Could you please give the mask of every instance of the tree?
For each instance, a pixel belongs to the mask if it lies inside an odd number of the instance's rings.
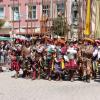
[[[53,34],[61,36],[65,36],[63,35],[67,34],[68,31],[68,27],[64,17],[62,15],[58,15],[58,17],[54,19],[53,18],[53,23],[52,28]]]
[[[4,25],[5,21],[1,19],[0,20],[0,28]]]

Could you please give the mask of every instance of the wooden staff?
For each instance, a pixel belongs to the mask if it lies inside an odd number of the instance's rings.
[[[13,27],[13,34],[12,32],[13,36],[13,43],[14,41],[14,7],[15,3],[14,0],[13,1],[13,21],[12,19]]]
[[[65,21],[67,26],[66,26],[69,31],[68,25],[67,16],[67,0],[65,0],[65,12],[66,16],[65,14],[66,21]],[[68,30],[67,32],[67,42],[68,40]]]
[[[79,0],[79,4],[78,2],[79,6],[78,4],[79,12],[79,19],[78,32],[78,40],[81,39],[82,39],[82,35],[81,31],[82,33],[81,28],[81,3],[80,5],[81,1]]]
[[[42,23],[43,19],[43,7],[44,1],[42,0],[42,4],[41,2],[42,6],[42,14],[41,25],[41,34],[42,34],[43,22]],[[40,38],[40,34],[39,32],[39,36]]]
[[[96,27],[95,34],[95,38],[98,38],[96,39],[100,38],[100,1],[98,0],[99,1],[96,0]]]
[[[33,26],[32,20],[33,22],[32,16],[32,12],[33,0],[30,1],[30,6],[31,18],[31,33],[33,38],[33,29],[32,30]],[[32,45],[33,43],[33,39],[32,40]]]
[[[19,23],[19,35],[20,33],[20,12],[18,11]],[[20,4],[19,1],[19,0],[18,1],[18,8]]]
[[[51,28],[53,21],[53,0],[51,0],[50,7],[50,13],[51,11],[50,15],[52,16],[49,16],[49,21],[50,25],[49,28]],[[49,33],[52,34],[52,31]],[[50,23],[50,22],[51,22],[52,23]]]

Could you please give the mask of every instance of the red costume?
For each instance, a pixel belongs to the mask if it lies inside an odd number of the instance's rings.
[[[16,71],[17,72],[20,70],[20,66],[18,61],[17,60],[15,55],[11,55],[11,69]]]

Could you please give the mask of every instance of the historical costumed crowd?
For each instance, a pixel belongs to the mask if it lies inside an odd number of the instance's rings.
[[[0,44],[0,66],[3,66],[5,63],[10,71],[14,71],[17,73],[13,76],[16,78],[22,77],[23,78],[35,80],[36,79],[57,80],[55,81],[62,80],[68,80],[73,81],[77,79],[78,80],[89,82],[90,82],[91,79],[96,79],[97,75],[99,75],[100,73],[100,40],[93,40],[89,39],[89,38],[77,41],[65,41],[64,39],[60,38],[55,38],[51,39],[50,37],[43,37],[39,38],[37,37],[32,40],[28,41],[29,40],[24,40],[16,39],[16,40],[12,42],[6,41],[1,41]],[[22,70],[22,73],[20,73],[20,70]]]

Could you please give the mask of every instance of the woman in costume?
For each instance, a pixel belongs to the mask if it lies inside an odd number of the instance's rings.
[[[68,48],[67,53],[68,51],[68,55],[69,61],[67,66],[69,71],[69,79],[72,81],[74,81],[74,74],[76,71],[78,66],[77,65],[77,58],[76,53],[77,55],[77,50],[74,48],[72,42]]]
[[[20,65],[18,61],[17,62],[16,52],[17,51],[13,50],[11,56],[11,69],[16,71],[15,78],[18,78],[20,67]]]

